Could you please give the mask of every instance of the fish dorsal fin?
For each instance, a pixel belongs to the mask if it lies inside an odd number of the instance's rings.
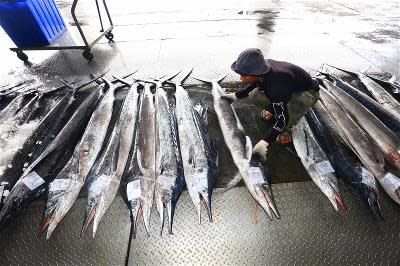
[[[245,136],[246,142],[246,159],[247,159],[249,163],[252,157],[252,151],[253,149],[250,137],[249,136]]]

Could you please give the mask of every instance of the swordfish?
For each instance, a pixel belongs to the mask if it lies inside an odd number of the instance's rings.
[[[111,118],[114,101],[114,87],[111,83],[104,79],[108,89],[103,98],[97,106],[87,126],[85,131],[75,149],[69,161],[57,176],[55,180],[50,183],[48,193],[46,208],[44,213],[44,217],[39,230],[39,236],[47,229],[46,239],[50,239],[49,238],[57,225],[71,208],[84,184],[86,178],[95,161],[103,143]]]
[[[236,176],[233,182],[237,183],[242,177],[247,188],[253,197],[261,206],[271,221],[273,218],[272,211],[279,220],[280,215],[276,208],[272,194],[268,183],[262,174],[261,168],[257,167],[251,167],[250,162],[252,158],[252,144],[250,138],[245,134],[244,129],[237,115],[235,110],[229,101],[220,97],[226,93],[224,91],[218,83],[221,80],[226,76],[224,76],[213,81],[208,81],[203,79],[195,78],[204,82],[211,83],[214,107],[225,142],[230,152],[234,162],[239,171],[239,175]]]
[[[373,214],[378,218],[382,218],[382,215],[379,203],[379,198],[378,189],[375,178],[371,172],[365,168],[363,164],[341,139],[342,133],[331,118],[328,112],[319,100],[308,112],[306,115],[306,119],[316,139],[330,160],[331,164],[338,176],[345,178],[361,197],[369,206]]]
[[[168,100],[166,91],[161,87],[162,81],[159,81],[156,86],[155,100],[156,114],[156,140],[157,145],[156,154],[156,173],[155,198],[157,210],[159,214],[161,222],[161,233],[162,233],[164,221],[164,210],[166,211],[168,222],[168,230],[171,235],[172,233],[172,228],[173,216],[178,198],[183,191],[185,183],[181,166],[181,159],[178,143],[177,128],[175,114],[171,108]],[[191,74],[189,73],[185,78]]]
[[[110,140],[95,176],[89,185],[85,218],[81,234],[83,235],[93,220],[93,236],[95,235],[100,221],[103,216],[111,204],[118,191],[122,175],[124,171],[133,142],[138,109],[138,101],[139,95],[137,89],[137,84],[132,84],[125,99],[117,122],[113,130]]]
[[[321,73],[330,81],[335,85],[358,101],[373,114],[392,131],[397,134],[400,134],[400,118],[395,116],[370,97],[337,77],[326,73]]]
[[[127,175],[128,183],[124,186],[126,202],[131,213],[132,233],[133,237],[136,238],[137,225],[141,216],[143,216],[144,223],[147,234],[149,235],[150,217],[153,203],[156,175],[156,147],[155,143],[156,137],[155,112],[153,97],[150,84],[145,84],[139,100],[139,108],[136,128],[135,133],[134,149],[129,168],[129,171]]]
[[[337,212],[338,209],[338,203],[343,210],[347,210],[346,209],[340,194],[334,170],[322,148],[320,147],[305,118],[303,117],[294,128],[293,133],[293,143],[300,158],[304,166],[311,178],[314,182],[326,196],[334,207]]]
[[[386,157],[396,168],[400,170],[400,135],[397,135],[388,128],[375,116],[356,100],[348,94],[337,87],[327,80],[323,80],[324,85],[343,105],[347,112],[351,114],[355,119],[358,123],[377,145],[382,151]]]
[[[199,114],[195,109],[187,91],[181,86],[181,81],[174,82],[176,89],[175,95],[176,101],[176,115],[178,126],[178,132],[179,144],[181,152],[183,169],[188,191],[197,212],[199,224],[201,221],[201,204],[205,205],[210,223],[212,220],[211,197],[216,180],[218,176],[218,156],[215,142],[210,140],[207,131],[205,117],[205,112]]]
[[[351,117],[339,101],[328,91],[324,88],[320,87],[320,98],[325,107],[328,111],[336,125],[342,130],[341,138],[352,150],[372,173],[390,197],[400,205],[400,179],[392,173],[385,171],[385,162],[383,154],[381,150],[377,148],[375,143]]]
[[[0,229],[24,208],[44,193],[48,183],[52,181],[68,161],[73,152],[75,146],[78,142],[95,108],[96,104],[103,94],[100,89],[97,89],[89,95],[74,113],[74,114],[54,140],[48,146],[41,154],[24,172],[21,177],[4,200],[4,205],[0,213]]]

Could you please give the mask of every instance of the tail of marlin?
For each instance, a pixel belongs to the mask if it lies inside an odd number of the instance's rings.
[[[173,82],[177,85],[182,85],[186,79],[190,76],[193,70],[193,68],[189,70],[186,74],[187,75],[184,75],[180,80]]]
[[[215,79],[210,80],[210,79],[201,78],[197,77],[192,77],[197,80],[205,83],[209,83],[211,84],[215,82],[218,83],[222,81],[228,74],[229,73],[224,73],[226,74],[221,75]]]

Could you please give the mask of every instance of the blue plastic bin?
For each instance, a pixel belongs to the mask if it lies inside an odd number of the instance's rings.
[[[51,43],[61,35],[66,30],[66,26],[54,0],[10,0],[8,1],[0,0],[0,25],[17,46],[18,47],[30,47],[45,46]]]

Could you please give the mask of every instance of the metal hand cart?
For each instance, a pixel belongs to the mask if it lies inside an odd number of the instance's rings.
[[[89,27],[86,27],[86,36],[83,30],[83,26],[81,26],[75,14],[75,10],[79,0],[74,0],[71,7],[71,14],[74,22],[79,32],[81,40],[79,41],[84,43],[78,43],[76,39],[71,36],[71,32],[67,29],[63,34],[52,43],[46,46],[38,47],[16,47],[10,48],[11,51],[16,52],[18,58],[26,63],[28,60],[28,56],[22,51],[33,50],[61,50],[74,49],[83,50],[82,54],[84,58],[90,61],[93,59],[93,55],[91,52],[92,47],[104,36],[110,41],[112,41],[114,37],[112,32],[113,28],[113,23],[106,2],[106,0],[102,0],[110,25],[111,26],[104,30],[102,18],[99,5],[98,0],[95,0],[101,28],[99,32]],[[88,39],[94,40],[89,43]]]

